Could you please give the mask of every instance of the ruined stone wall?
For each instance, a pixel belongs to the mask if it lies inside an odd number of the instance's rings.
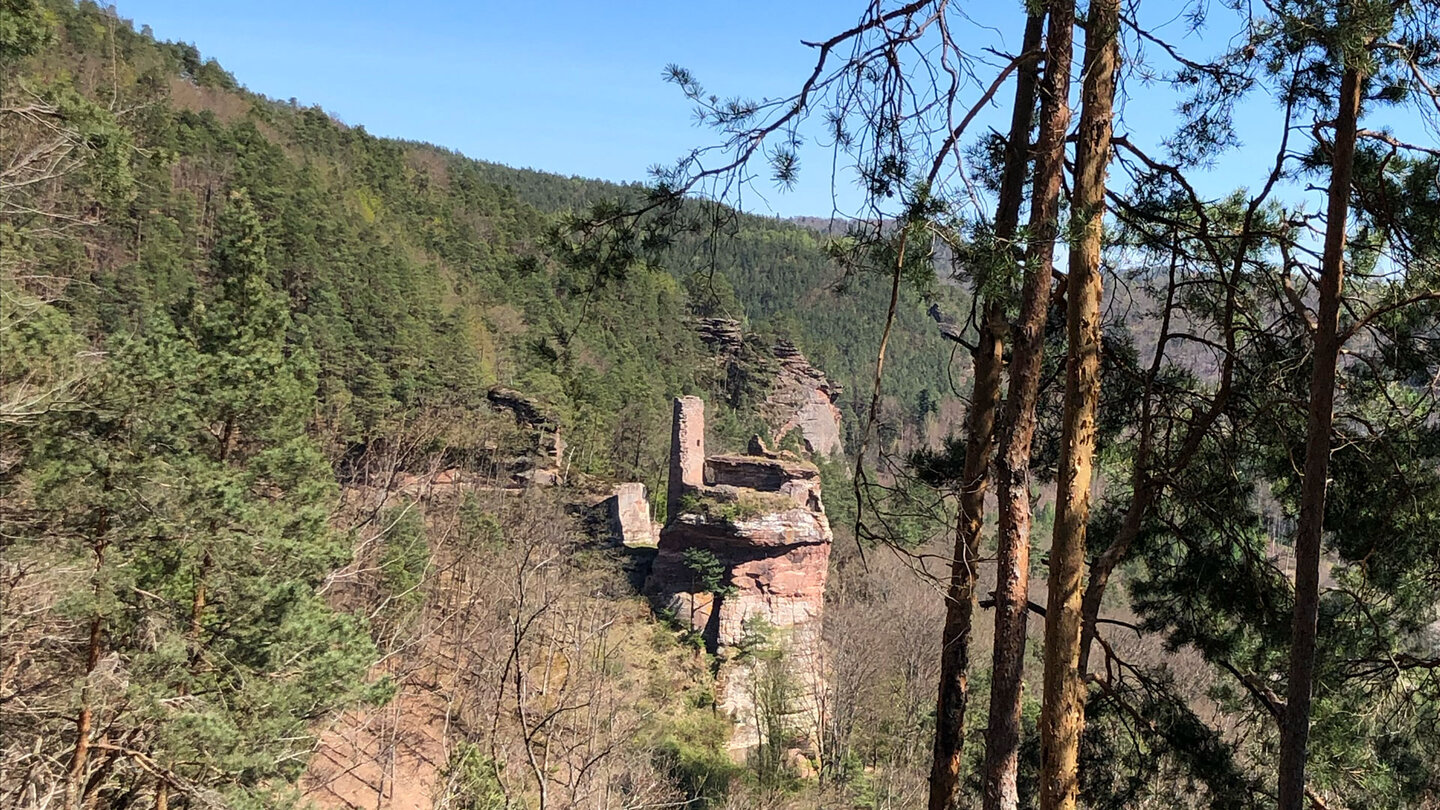
[[[600,506],[604,513],[609,534],[615,543],[629,547],[643,547],[656,545],[658,531],[651,519],[651,513],[647,490],[643,482],[620,483],[614,487],[611,496],[602,501]]]
[[[671,447],[667,493],[667,515],[677,514],[680,500],[686,491],[702,485],[705,448],[704,404],[700,397],[686,396],[674,400]]]
[[[756,440],[747,454],[719,455],[704,460],[698,477],[688,451],[703,450],[703,403],[694,397],[676,401],[671,464],[671,477],[669,521],[660,534],[657,553],[646,588],[659,607],[702,634],[708,647],[721,659],[719,705],[737,722],[731,749],[738,755],[760,743],[753,688],[759,659],[742,655],[756,627],[767,624],[796,697],[788,725],[813,741],[818,733],[823,682],[820,667],[820,633],[824,593],[832,536],[821,499],[819,471],[812,465],[786,453],[772,453]],[[724,571],[717,589],[702,580],[686,552],[708,551]]]

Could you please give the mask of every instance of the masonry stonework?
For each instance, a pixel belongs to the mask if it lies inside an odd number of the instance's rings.
[[[705,434],[704,401],[698,396],[687,396],[674,399],[671,450],[669,466],[669,481],[667,489],[667,515],[678,514],[681,500],[687,489],[692,490],[703,485],[703,473],[705,453]]]

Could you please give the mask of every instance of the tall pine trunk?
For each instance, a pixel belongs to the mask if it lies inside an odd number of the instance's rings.
[[[974,384],[971,409],[967,415],[967,439],[956,541],[947,595],[945,623],[942,634],[941,667],[928,806],[930,810],[946,810],[956,805],[964,742],[964,722],[968,699],[968,668],[980,537],[1003,370],[1003,339],[1007,326],[1003,301],[991,294],[984,307],[984,322],[973,362]],[[1033,58],[1019,67],[994,226],[996,248],[1008,251],[1015,237],[1024,191],[1038,69]],[[1043,15],[1031,15],[1027,20],[1021,53],[1028,54],[1039,49],[1043,28]]]
[[[1315,334],[1306,447],[1295,549],[1296,559],[1295,592],[1287,699],[1282,731],[1279,770],[1279,807],[1283,810],[1301,810],[1305,799],[1305,771],[1316,647],[1319,592],[1319,563],[1332,430],[1334,395],[1339,348],[1338,317],[1343,278],[1348,206],[1361,95],[1361,79],[1356,67],[1348,67],[1343,74],[1333,149],[1326,227]]]
[[[1048,7],[1048,40],[1029,228],[1030,236],[1020,314],[1014,332],[1010,376],[996,469],[999,528],[995,628],[990,705],[983,782],[985,810],[1013,810],[1019,805],[1017,780],[1021,727],[1021,702],[1029,581],[1029,536],[1030,532],[1029,469],[1046,317],[1052,273],[1065,140],[1070,119],[1069,96],[1074,8],[1074,0],[1053,0]]]
[[[1051,550],[1045,629],[1044,692],[1042,700],[1040,793],[1042,810],[1074,810],[1078,796],[1078,752],[1084,717],[1084,686],[1080,671],[1082,621],[1081,606],[1100,382],[1102,272],[1101,267],[1106,173],[1110,156],[1118,48],[1118,0],[1092,0],[1087,22],[1083,90],[1076,149],[1068,283],[1066,383],[1054,537]]]

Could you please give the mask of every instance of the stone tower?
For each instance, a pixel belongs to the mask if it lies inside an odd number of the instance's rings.
[[[674,399],[671,447],[666,505],[668,516],[679,514],[681,499],[687,489],[696,489],[703,486],[703,476],[705,453],[704,401],[698,396],[685,396]]]

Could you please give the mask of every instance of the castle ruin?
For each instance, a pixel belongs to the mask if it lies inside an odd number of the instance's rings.
[[[657,604],[700,635],[720,660],[718,705],[737,723],[730,749],[739,756],[761,744],[762,727],[775,722],[756,699],[763,667],[780,667],[787,686],[785,732],[813,746],[818,734],[823,683],[820,654],[823,601],[832,536],[821,499],[819,469],[787,452],[772,452],[756,436],[745,454],[705,455],[704,402],[696,396],[675,399],[666,524],[659,534],[657,554],[645,590]],[[751,654],[762,633],[770,655],[762,657]]]

